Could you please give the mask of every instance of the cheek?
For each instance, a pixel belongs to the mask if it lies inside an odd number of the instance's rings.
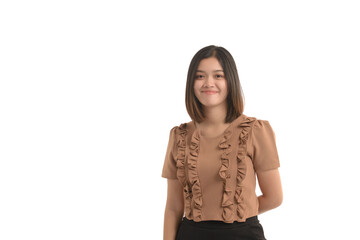
[[[225,91],[226,93],[228,86],[227,88],[227,83],[225,80],[222,84],[222,89],[226,90]]]
[[[193,87],[194,85],[194,90],[197,91],[201,88],[201,83],[200,85],[198,81],[195,81]]]

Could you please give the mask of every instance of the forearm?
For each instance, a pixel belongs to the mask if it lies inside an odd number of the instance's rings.
[[[281,201],[279,200],[268,198],[263,195],[259,195],[261,196],[258,196],[259,205],[258,214],[261,214],[267,211],[275,208],[281,205]]]
[[[175,240],[176,235],[178,228],[183,216],[183,212],[178,212],[170,210],[166,208],[165,210],[164,221],[164,225],[163,240]]]

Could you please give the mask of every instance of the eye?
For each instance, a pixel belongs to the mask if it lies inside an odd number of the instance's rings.
[[[216,78],[223,78],[223,75],[218,74],[217,73]]]
[[[200,79],[204,77],[203,75],[196,75],[196,79]]]

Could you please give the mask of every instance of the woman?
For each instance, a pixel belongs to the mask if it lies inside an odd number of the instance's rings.
[[[186,107],[192,121],[175,126],[171,130],[161,177],[168,178],[167,199],[164,220],[164,240],[239,239],[265,239],[264,232],[257,216],[264,212],[277,207],[282,203],[282,190],[280,177],[278,169],[280,165],[275,139],[275,133],[267,120],[262,120],[243,114],[243,97],[236,66],[233,57],[225,48],[211,45],[201,49],[195,55],[190,64],[187,77],[186,94]],[[262,194],[256,197],[256,175]]]

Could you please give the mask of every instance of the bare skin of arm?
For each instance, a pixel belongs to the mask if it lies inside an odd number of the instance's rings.
[[[257,172],[257,176],[262,195],[258,196],[259,204],[259,213],[257,214],[261,214],[267,211],[275,208],[281,205],[281,204],[283,200],[283,194],[280,176],[279,170],[277,169],[272,169],[274,170],[261,171]]]
[[[184,206],[183,187],[178,179],[167,179],[167,198],[164,217],[164,225],[163,240],[175,240],[176,235],[178,228],[183,216],[184,210]]]

